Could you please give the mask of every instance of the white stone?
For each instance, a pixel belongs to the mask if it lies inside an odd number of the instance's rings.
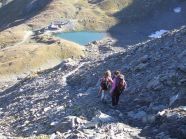
[[[59,92],[60,89],[56,89],[54,92],[56,93]]]
[[[50,139],[56,139],[57,136],[54,132],[50,137]]]
[[[21,88],[20,87],[19,92],[23,92],[23,89]]]
[[[57,106],[57,111],[64,110],[65,107],[63,106],[59,106],[58,108]]]
[[[29,122],[30,121],[25,121],[24,124],[28,124]]]
[[[186,111],[186,106],[180,106],[179,108],[185,111]]]
[[[36,129],[34,132],[33,130],[33,134],[37,134],[37,133]]]
[[[114,118],[108,115],[101,112],[100,111],[98,115],[95,116],[97,117],[93,117],[91,121],[93,122],[97,122],[97,123],[101,122],[106,123],[111,122],[115,120]]]
[[[183,10],[182,9],[181,7],[178,7],[174,8],[174,10],[175,13],[179,13]]]
[[[52,122],[50,125],[53,126],[57,125],[59,122],[57,121]]]
[[[50,107],[46,107],[48,108],[44,108],[44,112],[46,112],[50,110],[52,108]]]
[[[165,111],[162,111],[157,113],[161,116],[163,116],[165,113]]]
[[[6,85],[3,86],[8,87],[7,83]]]
[[[162,30],[158,31],[155,31],[157,32],[153,33],[147,37],[154,38],[161,38],[163,34],[166,34],[164,33],[168,32],[168,30]]]

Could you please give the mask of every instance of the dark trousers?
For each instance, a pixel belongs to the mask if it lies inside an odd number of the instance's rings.
[[[113,92],[112,97],[112,106],[114,106],[118,105],[120,94],[119,92]]]

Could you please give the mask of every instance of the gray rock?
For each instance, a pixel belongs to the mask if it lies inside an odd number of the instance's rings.
[[[152,102],[152,98],[148,97],[148,98],[141,97],[143,98],[137,98],[133,100],[134,103],[142,106],[147,105],[148,105]]]
[[[160,105],[162,104],[159,105],[151,106],[151,110],[155,112],[161,111],[167,107],[164,105]]]
[[[158,90],[161,90],[162,86],[163,87],[160,82],[158,78],[156,78],[152,80],[148,83],[146,88],[150,90],[151,89],[156,90],[154,91]]]
[[[138,62],[139,61],[141,63],[145,63],[151,58],[147,55],[142,56],[144,57],[139,58]]]
[[[113,117],[103,113],[101,111],[94,117],[93,117],[91,121],[97,123],[107,123],[115,121],[116,119],[113,118]]]
[[[179,109],[186,111],[186,106],[180,106]]]
[[[178,58],[181,60],[183,60],[183,58],[186,58],[186,50],[184,51],[178,55]]]
[[[174,102],[178,99],[179,99],[179,94],[172,96],[169,100],[169,106],[173,105]]]
[[[98,123],[96,122],[88,122],[84,124],[83,127],[83,128],[88,129],[93,129],[98,127]]]
[[[142,118],[146,116],[146,112],[142,111],[140,111],[136,113],[132,111],[128,113],[128,116],[134,119],[141,120],[142,120]]]
[[[135,67],[134,70],[136,71],[140,71],[145,68],[147,68],[145,67],[149,64],[145,63],[141,63]]]
[[[67,132],[69,130],[75,129],[82,128],[82,127],[86,122],[87,124],[87,121],[83,119],[79,118],[75,116],[68,116],[69,117],[65,117],[63,120],[63,121],[52,122],[50,125],[52,129],[51,128],[50,132],[57,132],[55,131],[63,132]]]
[[[155,139],[170,139],[170,137],[163,132],[160,133],[155,136]]]
[[[179,65],[177,69],[185,73],[186,73],[186,64],[181,64],[183,65]]]
[[[178,83],[178,85],[186,85],[186,79],[181,79]]]
[[[154,123],[156,119],[155,115],[146,115],[148,116],[144,116],[142,119],[142,122],[146,124],[150,123]]]

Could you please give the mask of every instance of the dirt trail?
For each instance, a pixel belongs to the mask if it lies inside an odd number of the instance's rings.
[[[30,36],[34,33],[31,31],[26,31],[26,32],[21,42],[19,42],[13,45],[13,47],[15,47],[19,46],[23,44],[28,40],[29,40]]]

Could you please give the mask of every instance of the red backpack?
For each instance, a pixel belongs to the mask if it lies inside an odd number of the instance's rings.
[[[124,75],[119,75],[116,79],[116,86],[115,91],[119,92],[120,93],[124,92],[122,91],[125,90],[127,86],[126,82],[124,78]]]

